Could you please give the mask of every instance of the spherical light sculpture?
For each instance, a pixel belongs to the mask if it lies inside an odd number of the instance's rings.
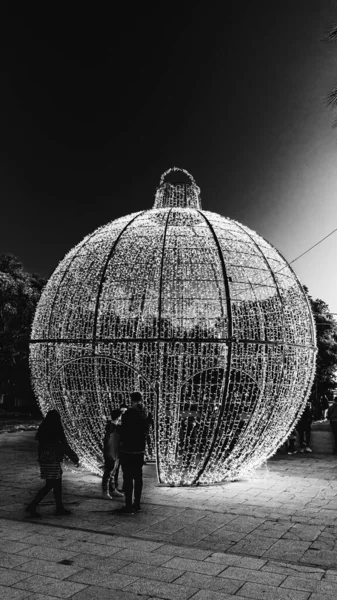
[[[129,401],[130,391],[139,390],[143,395],[146,409],[153,414],[155,422],[154,442],[159,481],[172,485],[206,484],[236,479],[246,475],[274,453],[287,437],[303,409],[311,387],[315,368],[315,332],[308,300],[292,269],[274,247],[253,231],[235,221],[201,209],[199,189],[187,171],[174,168],[163,174],[156,195],[153,209],[122,217],[96,230],[67,254],[50,279],[40,299],[33,324],[30,357],[33,383],[43,413],[52,408],[59,410],[69,439],[84,464],[93,472],[100,473],[104,428],[111,409]],[[169,182],[166,177],[173,171],[183,171],[186,183]]]

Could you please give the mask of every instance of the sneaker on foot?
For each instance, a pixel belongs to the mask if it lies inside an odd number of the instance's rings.
[[[312,449],[310,447],[306,447],[305,450],[307,452],[312,453]]]
[[[57,509],[56,508],[55,515],[58,516],[66,516],[71,514],[71,511],[65,508],[66,507],[61,507]]]
[[[109,491],[102,491],[102,498],[105,499],[111,499],[111,495],[110,495]]]
[[[134,503],[133,506],[134,511],[137,512],[141,512],[142,510],[141,506],[139,505],[141,504]]]
[[[110,495],[111,498],[115,497],[120,498],[124,498],[124,494],[119,491],[116,488],[115,490],[111,490],[109,495]]]
[[[300,453],[304,453],[305,449],[304,451],[304,448],[301,448],[300,451]]]
[[[134,514],[134,509],[133,507],[123,506],[122,508],[118,509],[115,510],[114,513],[121,514]]]

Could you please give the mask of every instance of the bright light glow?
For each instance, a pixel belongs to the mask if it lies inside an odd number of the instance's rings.
[[[302,411],[311,388],[315,366],[315,332],[307,298],[292,269],[275,249],[255,232],[232,220],[201,209],[199,190],[191,175],[189,183],[164,182],[170,170],[162,175],[153,209],[120,218],[95,231],[69,252],[51,277],[40,299],[33,324],[30,357],[33,383],[43,413],[52,408],[59,409],[69,440],[84,464],[93,472],[100,473],[105,422],[110,410],[129,400],[130,392],[138,389],[143,394],[145,406],[155,416],[155,437],[158,477],[161,482],[173,485],[207,484],[244,477],[275,452],[284,441]]]

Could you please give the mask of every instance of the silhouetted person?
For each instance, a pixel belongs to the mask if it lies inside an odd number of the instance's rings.
[[[41,478],[46,480],[45,486],[38,491],[35,497],[25,509],[29,516],[40,517],[36,509],[41,500],[52,490],[53,491],[56,507],[55,515],[67,515],[71,513],[63,506],[62,495],[62,471],[61,464],[65,454],[78,466],[79,459],[76,453],[72,450],[67,442],[60,416],[57,410],[50,410],[40,425],[35,438],[38,442],[38,459],[40,466]]]
[[[312,452],[310,445],[311,431],[312,415],[312,411],[311,406],[309,402],[307,402],[306,406],[296,426],[299,436],[300,452]]]
[[[322,415],[323,419],[326,419],[327,417],[327,412],[329,407],[329,403],[327,393],[326,395],[325,393],[321,395],[320,400]]]
[[[120,498],[124,497],[122,493],[118,491],[119,459],[120,435],[120,424],[121,410],[117,409],[111,410],[111,420],[108,420],[105,428],[104,445],[104,471],[102,479],[102,491],[103,497],[110,499],[114,497]]]
[[[145,444],[148,427],[146,415],[143,409],[141,392],[133,392],[131,395],[131,407],[122,415],[121,430],[120,461],[123,473],[123,489],[125,496],[125,506],[117,512],[129,514],[141,510],[140,503],[143,484],[142,475],[144,460]]]
[[[334,399],[333,404],[329,407],[327,417],[330,421],[330,425],[334,436],[334,447],[333,454],[337,454],[337,397],[335,398]]]

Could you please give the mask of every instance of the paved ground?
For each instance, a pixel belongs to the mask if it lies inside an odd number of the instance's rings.
[[[159,599],[176,600],[222,600],[247,598],[261,600],[335,600],[337,595],[337,460],[335,456],[300,454],[291,456],[279,455],[257,471],[254,477],[243,481],[217,486],[190,488],[167,488],[157,484],[154,464],[144,467],[145,482],[142,513],[130,516],[116,516],[111,511],[122,503],[100,499],[100,479],[82,469],[66,468],[64,476],[64,503],[73,510],[70,517],[54,517],[52,495],[41,507],[42,520],[27,519],[24,515],[24,506],[41,485],[36,457],[34,431],[0,434],[0,600],[50,600],[55,598],[133,600]]]

